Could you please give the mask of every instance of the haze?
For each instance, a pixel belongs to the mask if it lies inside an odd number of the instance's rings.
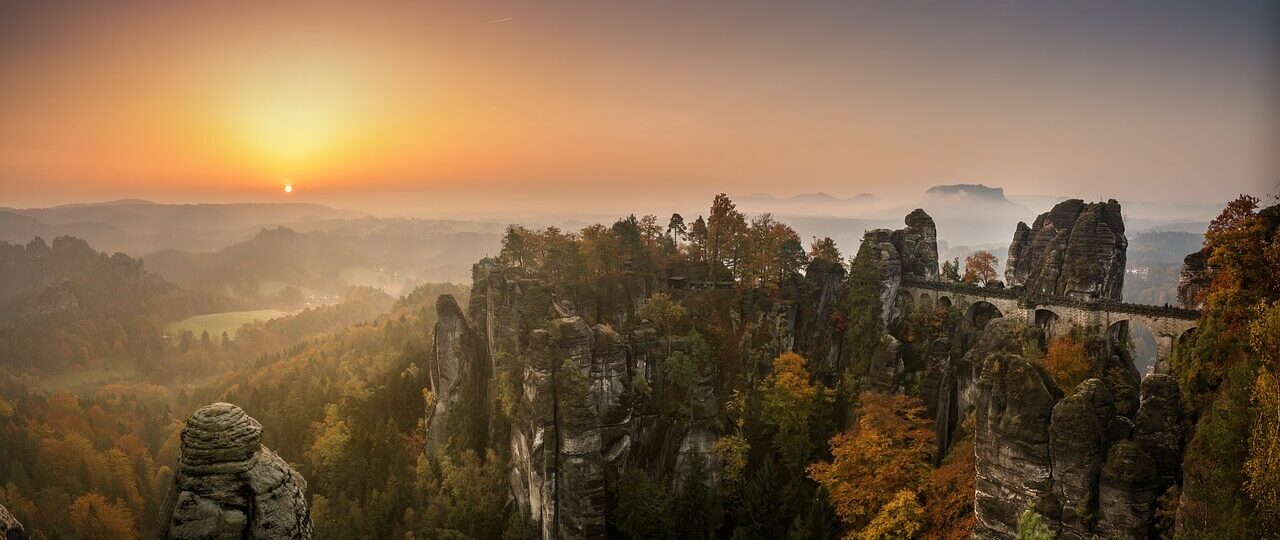
[[[482,212],[612,212],[704,203],[715,192],[793,194],[819,191],[845,197],[864,192],[908,202],[933,185],[968,182],[1002,186],[1011,197],[1079,197],[1216,205],[1241,192],[1270,193],[1277,179],[1277,40],[1280,8],[1274,2],[1028,2],[1004,1],[855,3],[493,2],[337,5],[9,2],[0,13],[0,206],[25,207],[125,198],[172,202],[308,201],[390,215],[435,216]],[[285,194],[286,178],[298,189]]]

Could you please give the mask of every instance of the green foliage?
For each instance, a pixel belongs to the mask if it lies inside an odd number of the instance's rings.
[[[660,367],[662,385],[661,410],[671,418],[686,422],[692,418],[696,389],[703,377],[709,374],[712,368],[713,356],[709,345],[700,333],[692,329],[688,334],[675,340],[671,353],[663,359]]]
[[[848,278],[847,318],[846,345],[850,360],[849,367],[854,369],[855,374],[864,374],[868,368],[871,354],[884,330],[881,319],[882,304],[880,296],[881,278],[877,261],[878,254],[873,246],[864,243],[851,263]]]
[[[706,460],[700,452],[691,452],[686,459],[686,469],[680,479],[678,493],[673,502],[673,537],[684,539],[712,539],[719,524],[717,501],[713,492],[708,485],[710,481]]]
[[[662,486],[652,481],[644,471],[633,466],[625,471],[615,487],[616,503],[612,509],[610,522],[623,538],[639,539],[668,537],[671,525],[672,502],[670,493]]]
[[[1017,532],[1017,540],[1053,540],[1058,536],[1049,527],[1042,516],[1028,507],[1021,515]]]

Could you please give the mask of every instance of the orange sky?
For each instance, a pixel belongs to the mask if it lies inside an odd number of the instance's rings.
[[[976,1],[957,7],[910,1],[872,4],[640,3],[615,2],[344,4],[12,2],[0,6],[0,207],[130,197],[164,200],[273,200],[286,177],[299,187],[295,195],[326,195],[330,203],[352,197],[496,193],[553,198],[759,192],[912,195],[938,183],[985,182],[1017,194],[1138,197],[1168,200],[1223,199],[1238,191],[1264,191],[1276,182],[1275,4],[1225,1],[1212,8],[1179,2],[1079,2],[1074,8],[1034,2]]]

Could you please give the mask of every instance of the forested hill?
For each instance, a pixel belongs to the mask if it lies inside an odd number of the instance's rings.
[[[236,302],[224,296],[186,290],[146,270],[142,261],[119,253],[110,256],[96,251],[85,241],[71,237],[57,237],[50,245],[38,237],[24,245],[0,242],[0,354],[4,368],[18,372],[33,370],[52,372],[68,367],[117,360],[150,366],[162,355],[163,323],[197,314],[224,311],[239,307]]]

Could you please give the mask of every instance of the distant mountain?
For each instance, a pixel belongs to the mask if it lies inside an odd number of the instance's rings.
[[[0,367],[16,372],[31,370],[48,372],[107,359],[149,361],[160,357],[163,323],[197,314],[224,311],[241,305],[227,297],[186,290],[146,270],[141,260],[119,253],[109,256],[94,249],[82,239],[64,236],[56,238],[49,244],[38,238],[24,244],[0,243]]]
[[[0,241],[26,242],[38,234],[48,238],[65,235],[72,235],[85,239],[99,249],[129,253],[135,256],[162,249],[177,249],[203,251],[217,249],[252,236],[259,228],[286,225],[295,225],[326,220],[363,218],[366,214],[314,204],[300,203],[164,204],[133,199],[99,203],[78,203],[45,208],[16,209],[0,207]]]
[[[502,225],[444,221],[369,218],[358,220],[335,220],[310,223],[300,230],[287,227],[265,228],[250,238],[216,251],[161,250],[144,256],[148,266],[167,278],[193,289],[252,297],[275,294],[283,286],[299,287],[316,301],[325,302],[338,299],[348,286],[370,286],[398,296],[425,282],[464,282],[471,276],[471,264],[483,256],[498,254]]]

